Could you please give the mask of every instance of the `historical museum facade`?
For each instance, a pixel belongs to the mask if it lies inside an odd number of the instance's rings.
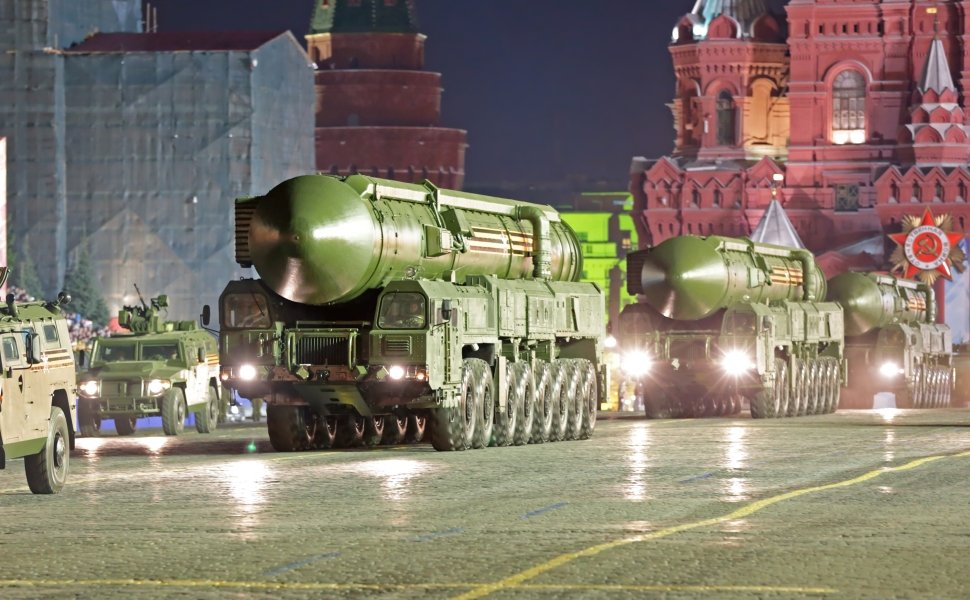
[[[970,0],[837,1],[833,0],[793,0],[773,3],[765,0],[697,0],[693,10],[675,23],[670,48],[676,79],[676,94],[671,103],[675,134],[672,154],[656,160],[635,158],[630,172],[640,244],[656,244],[675,234],[750,235],[773,199],[777,199],[807,247],[818,254],[828,272],[851,268],[888,269],[894,244],[887,235],[901,232],[912,219],[920,220],[928,208],[946,230],[966,234],[970,225],[970,169],[970,141],[965,93],[970,79],[970,47],[962,42],[970,32]],[[954,264],[953,282],[936,287],[939,295],[946,294],[946,314],[957,341],[969,336],[966,275],[962,262]]]

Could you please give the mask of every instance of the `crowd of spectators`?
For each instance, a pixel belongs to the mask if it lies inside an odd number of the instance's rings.
[[[64,315],[68,322],[69,333],[73,348],[76,351],[89,349],[92,340],[96,337],[105,337],[111,334],[110,330],[105,326],[97,324],[78,313],[62,310]],[[24,290],[15,286],[10,286],[9,291],[17,302],[26,302],[36,300]]]

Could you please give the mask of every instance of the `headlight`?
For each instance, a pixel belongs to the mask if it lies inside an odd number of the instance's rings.
[[[653,361],[648,353],[641,351],[633,351],[624,354],[621,364],[622,370],[629,375],[635,377],[643,376],[649,372]]]
[[[894,377],[905,372],[894,362],[889,361],[882,364],[879,368],[879,372],[883,377],[890,378]]]
[[[399,380],[403,378],[405,374],[405,371],[403,367],[398,365],[394,365],[388,369],[388,373],[391,379],[395,380]]]
[[[240,379],[247,381],[251,381],[255,379],[257,374],[256,368],[251,365],[247,364],[240,366],[238,374]]]
[[[613,348],[617,346],[617,341],[615,337],[611,335],[607,335],[603,343],[605,348]]]
[[[726,353],[721,362],[722,367],[724,371],[731,375],[738,376],[756,367],[747,353],[740,350],[731,350]]]
[[[97,396],[99,392],[99,385],[97,381],[93,380],[83,382],[80,386],[81,393],[87,396]]]
[[[156,395],[171,387],[170,381],[158,379],[153,379],[149,381],[147,386],[147,390],[149,394]]]

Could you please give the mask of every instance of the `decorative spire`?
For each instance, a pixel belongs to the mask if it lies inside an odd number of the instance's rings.
[[[805,248],[804,244],[788,217],[783,208],[777,200],[772,200],[757,226],[749,237],[752,241],[798,248]]]
[[[942,42],[938,37],[934,37],[931,43],[918,88],[921,93],[925,93],[930,90],[934,91],[939,94],[946,90],[956,91],[945,50]]]
[[[311,21],[310,34],[329,33],[418,33],[418,28],[414,0],[315,0],[315,7]]]

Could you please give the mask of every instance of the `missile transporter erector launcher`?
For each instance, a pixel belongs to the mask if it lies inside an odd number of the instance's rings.
[[[65,483],[69,472],[70,451],[75,448],[76,392],[73,355],[67,322],[58,307],[71,299],[62,293],[56,302],[15,302],[13,294],[8,294],[5,307],[0,308],[0,429],[0,469],[4,469],[8,460],[23,457],[29,489],[36,494],[58,493]],[[7,269],[0,270],[0,287],[7,276]]]
[[[739,411],[746,400],[754,418],[795,416],[833,412],[836,408],[844,370],[842,310],[837,304],[825,301],[826,281],[811,252],[732,238],[679,236],[628,256],[628,291],[639,295],[640,303],[626,307],[619,318],[618,337],[623,354],[621,367],[628,376],[635,378],[648,418],[732,414]]]
[[[245,397],[265,399],[271,443],[280,451],[417,441],[427,425],[433,446],[440,451],[589,437],[594,430],[597,407],[608,387],[602,356],[604,298],[595,284],[577,282],[582,265],[578,239],[552,208],[532,204],[363,176],[308,175],[287,180],[262,197],[236,201],[236,257],[241,266],[253,266],[261,279],[230,281],[220,298],[222,381]]]
[[[953,348],[951,333],[948,325],[936,323],[936,300],[932,288],[925,283],[897,278],[891,275],[872,273],[843,273],[828,281],[828,300],[841,304],[845,317],[848,372],[846,389],[843,393],[842,407],[872,408],[874,393],[882,391],[894,392],[898,408],[927,408],[949,406],[954,383]]]

